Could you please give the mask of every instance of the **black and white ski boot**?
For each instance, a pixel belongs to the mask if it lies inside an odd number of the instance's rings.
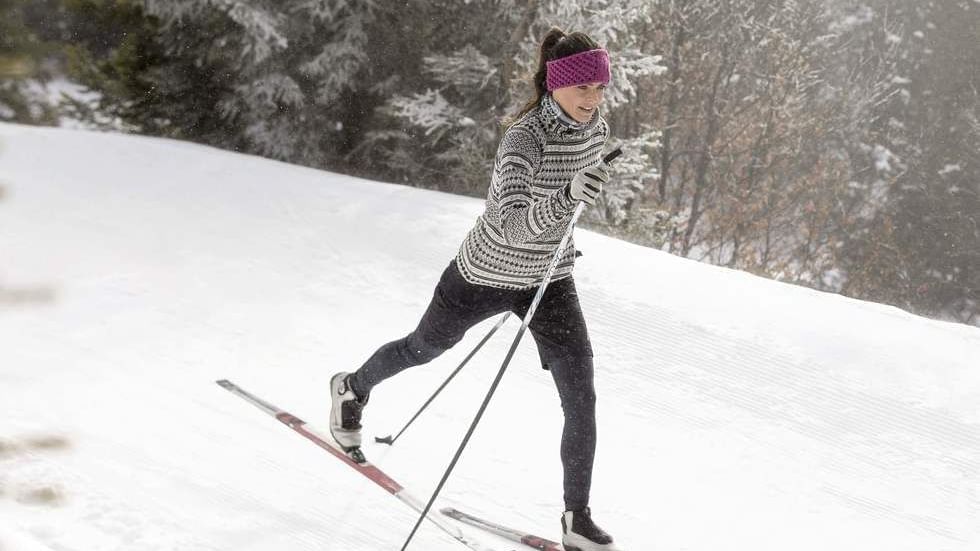
[[[367,397],[361,398],[356,395],[349,385],[350,373],[341,372],[334,375],[330,380],[331,394],[330,430],[334,439],[349,457],[357,463],[364,463],[366,459],[361,450],[361,422],[362,410],[368,401]]]
[[[621,551],[614,545],[612,537],[601,529],[592,521],[590,508],[577,511],[564,511],[562,518],[562,544],[566,551]]]

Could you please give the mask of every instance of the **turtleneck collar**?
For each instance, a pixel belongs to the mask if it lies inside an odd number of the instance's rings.
[[[581,123],[576,121],[563,110],[551,94],[546,94],[541,101],[541,107],[542,113],[547,123],[547,127],[549,131],[559,133],[577,133],[592,130],[598,123],[600,115],[598,107],[589,122]]]

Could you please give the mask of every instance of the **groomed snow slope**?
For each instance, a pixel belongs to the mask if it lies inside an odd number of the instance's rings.
[[[326,420],[328,379],[335,370],[355,368],[380,345],[412,330],[444,268],[483,206],[479,200],[347,177],[180,142],[0,124],[0,349],[0,551],[204,550],[339,551],[399,549],[416,517],[412,511],[320,450],[213,383],[225,377],[322,428]],[[579,260],[576,277],[596,351],[600,438],[592,500],[595,517],[629,551],[672,550],[707,551],[973,551],[980,547],[980,329],[919,318],[893,308],[842,298],[694,262],[578,230]],[[526,339],[443,495],[443,503],[556,540],[561,506],[560,409],[550,376],[538,366],[532,340]],[[418,495],[427,498],[457,446],[520,323],[512,319],[395,447],[367,446],[367,456]],[[376,388],[364,420],[368,437],[395,432],[492,325],[491,319],[470,332],[457,348]],[[430,525],[424,525],[411,549],[449,551],[462,548]],[[514,546],[463,528],[499,550]]]

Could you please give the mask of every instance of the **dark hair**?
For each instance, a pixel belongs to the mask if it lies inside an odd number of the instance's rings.
[[[542,40],[539,49],[539,57],[537,69],[532,78],[535,94],[517,114],[507,120],[506,124],[513,124],[536,106],[547,93],[547,62],[582,52],[600,48],[597,42],[583,32],[566,33],[558,27],[552,27]]]

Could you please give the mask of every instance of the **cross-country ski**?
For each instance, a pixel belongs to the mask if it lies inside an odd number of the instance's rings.
[[[245,390],[228,380],[224,379],[216,381],[219,386],[240,397],[276,419],[294,431],[328,452],[418,512],[423,511],[423,505],[391,477],[365,459],[355,460],[346,453],[328,436],[322,436],[306,424],[303,420],[288,412],[280,409],[268,402]],[[457,541],[474,551],[494,551],[470,539],[459,530],[434,515],[426,515],[426,519]]]
[[[560,543],[498,524],[458,510],[454,508],[448,507],[440,510],[442,514],[459,521],[486,531],[514,542],[519,543],[540,551],[572,551],[562,547]]]

